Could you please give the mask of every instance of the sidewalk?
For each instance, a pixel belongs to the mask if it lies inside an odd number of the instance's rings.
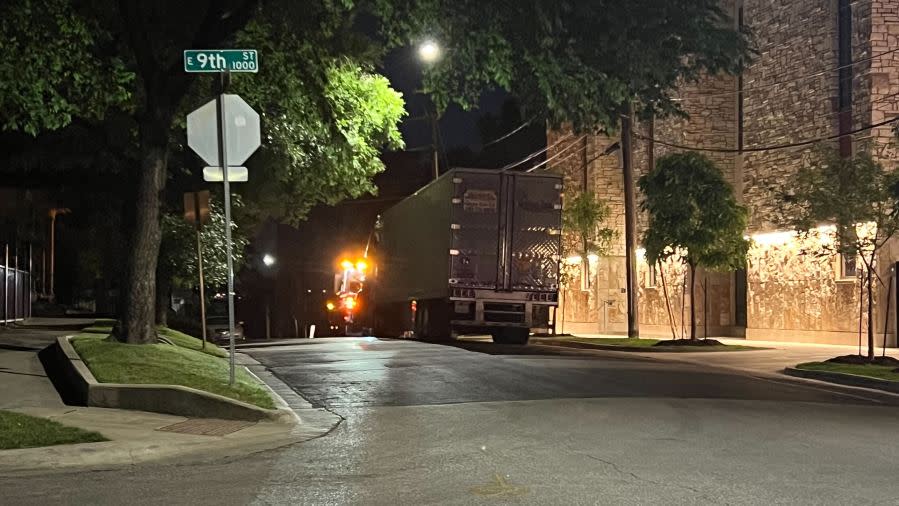
[[[723,344],[753,346],[766,349],[742,351],[702,352],[656,353],[627,352],[628,354],[662,360],[672,360],[724,367],[757,373],[782,375],[784,369],[805,362],[821,361],[837,356],[858,353],[858,346],[850,346],[751,340],[735,338],[715,338]],[[623,337],[618,336],[595,334],[579,334],[574,337],[591,338],[600,338]],[[899,358],[899,349],[887,348],[887,355]],[[875,349],[878,356],[883,352],[879,347]],[[866,353],[866,347],[862,346],[862,353]]]
[[[337,416],[312,407],[298,396],[293,399],[280,381],[251,363],[246,364],[287,401],[298,415],[297,422],[242,422],[208,419],[194,419],[139,411],[69,406],[63,404],[40,363],[37,353],[61,335],[70,334],[73,323],[70,319],[43,320],[29,325],[0,330],[0,408],[52,419],[64,424],[98,432],[111,441],[0,451],[0,475],[24,474],[71,469],[106,469],[117,466],[151,462],[205,462],[240,456],[308,440],[331,430],[340,421]]]

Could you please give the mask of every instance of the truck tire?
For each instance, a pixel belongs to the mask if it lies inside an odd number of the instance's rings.
[[[416,315],[415,330],[416,335],[423,341],[436,342],[444,342],[452,340],[452,334],[449,320],[450,316],[449,311],[449,305],[447,301],[443,299],[431,299],[433,300],[420,301],[418,310]]]
[[[530,329],[526,328],[520,328],[513,327],[494,330],[491,334],[493,342],[499,344],[527,345],[529,339]]]

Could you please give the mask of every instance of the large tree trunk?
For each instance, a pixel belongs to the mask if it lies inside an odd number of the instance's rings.
[[[170,115],[158,113],[145,115],[140,124],[140,151],[141,161],[136,194],[136,210],[130,245],[130,255],[125,283],[124,305],[114,335],[120,341],[136,344],[156,342],[155,320],[156,290],[156,271],[161,235],[159,220],[160,195],[165,177],[168,152],[168,129],[170,125]]]
[[[691,262],[690,267],[690,301],[691,299],[690,312],[691,324],[690,339],[692,340],[696,340],[696,315],[695,292],[695,278],[696,270],[695,266]]]

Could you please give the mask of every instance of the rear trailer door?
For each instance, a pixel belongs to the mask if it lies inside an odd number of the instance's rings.
[[[526,174],[513,174],[512,178],[511,191],[513,197],[508,205],[511,210],[507,221],[510,231],[507,235],[511,244],[508,261],[508,289],[516,291],[540,291],[555,292],[559,286],[559,263],[561,252],[561,183],[560,178]]]
[[[468,171],[458,171],[453,175],[454,191],[452,202],[452,247],[450,253],[450,283],[451,287],[468,288],[497,289],[497,281],[499,246],[499,224],[502,199],[499,173]]]

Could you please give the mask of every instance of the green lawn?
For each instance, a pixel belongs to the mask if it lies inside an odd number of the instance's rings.
[[[95,334],[82,334],[71,339],[74,347],[99,382],[142,384],[170,384],[186,386],[218,394],[269,409],[274,408],[274,403],[265,387],[261,384],[242,367],[236,368],[235,386],[228,386],[228,361],[223,358],[199,351],[199,345],[195,348],[163,344],[135,345],[120,343]],[[185,337],[199,341],[182,334],[177,338],[185,342]]]
[[[699,352],[759,350],[764,348],[755,347],[740,345],[720,345],[698,346],[656,346],[662,339],[630,338],[588,338],[576,337],[555,338],[552,340],[580,343],[590,345],[609,346],[627,348],[649,348],[662,349],[673,352]]]
[[[165,327],[157,327],[157,330],[159,335],[167,339],[177,346],[188,349],[201,351],[219,357],[226,357],[228,352],[210,342],[207,342],[204,350],[202,340],[175,330]],[[85,328],[80,332],[90,334],[96,334],[104,336],[111,334],[115,320],[99,320],[93,326]]]
[[[108,440],[98,433],[67,426],[51,420],[8,411],[0,410],[0,449],[8,449],[27,448],[66,444],[107,441]]]
[[[158,330],[159,335],[166,338],[177,346],[193,350],[202,351],[205,353],[219,357],[226,357],[228,352],[214,344],[207,341],[206,345],[204,350],[202,340],[175,330],[165,327],[159,327]]]
[[[829,362],[811,362],[799,364],[795,367],[798,369],[832,372],[858,375],[893,381],[899,381],[899,373],[895,372],[896,366],[873,365],[863,364],[844,364]]]

